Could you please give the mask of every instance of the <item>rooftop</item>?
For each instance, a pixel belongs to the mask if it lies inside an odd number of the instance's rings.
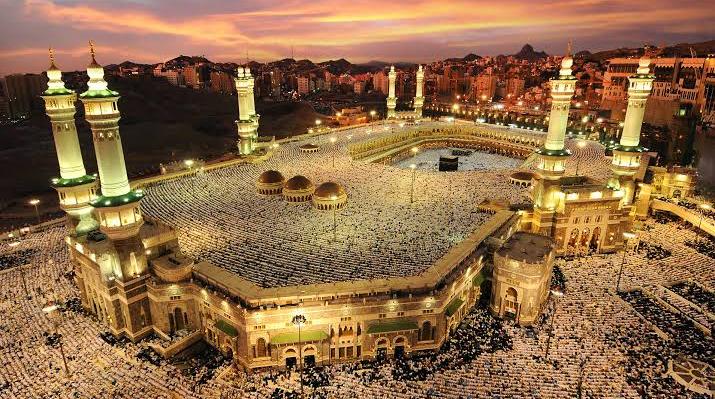
[[[496,252],[499,256],[506,257],[528,263],[536,263],[542,261],[552,250],[554,245],[553,240],[549,237],[531,233],[523,232],[517,232],[511,236],[507,242]]]
[[[308,154],[298,150],[305,140],[282,144],[270,159],[262,163],[236,165],[160,183],[146,189],[147,194],[141,203],[144,214],[176,227],[182,251],[188,256],[224,269],[258,286],[266,288],[419,275],[491,218],[493,214],[478,209],[476,205],[486,198],[505,198],[512,202],[522,202],[528,198],[526,190],[512,185],[507,178],[511,170],[451,172],[448,176],[441,172],[421,170],[416,171],[414,190],[415,202],[410,204],[412,170],[389,165],[352,161],[347,154],[346,144],[391,133],[370,127],[360,127],[330,134],[338,138],[336,145],[326,145],[330,136],[311,137],[311,140],[327,150]],[[288,203],[279,197],[266,197],[256,193],[254,186],[259,175],[266,170],[278,170],[285,176],[303,175],[317,186],[328,181],[339,181],[351,197],[350,205],[336,212],[336,239],[333,239],[333,214],[316,211],[309,203]],[[335,152],[335,168],[331,165]]]

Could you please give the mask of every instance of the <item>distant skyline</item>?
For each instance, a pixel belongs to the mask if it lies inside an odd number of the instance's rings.
[[[203,3],[189,1],[115,0],[78,1],[74,0],[0,0],[0,76],[20,72],[40,72],[48,67],[47,50],[51,45],[55,50],[58,65],[64,70],[83,70],[88,62],[88,39],[96,42],[99,61],[104,65],[129,60],[140,63],[156,63],[181,55],[202,55],[217,62],[244,62],[247,57],[262,62],[290,57],[292,47],[296,58],[318,61],[344,58],[356,63],[378,60],[390,62],[425,62],[472,53],[488,55],[517,53],[525,42],[550,54],[563,54],[569,39],[574,39],[574,50],[596,51],[616,48],[704,41],[715,39],[715,9],[710,1],[633,0],[517,1],[420,0],[400,1],[354,0],[350,1],[296,0],[214,1]]]

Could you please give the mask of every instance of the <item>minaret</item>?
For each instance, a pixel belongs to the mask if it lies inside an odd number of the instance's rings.
[[[418,119],[422,117],[422,109],[424,102],[423,92],[424,84],[424,73],[422,65],[419,65],[418,69],[416,73],[416,92],[414,100],[414,108],[415,118]]]
[[[84,166],[74,118],[76,94],[67,88],[62,80],[62,72],[55,66],[53,49],[50,49],[50,67],[47,71],[48,81],[48,87],[42,96],[45,103],[46,112],[50,120],[61,177],[52,179],[52,184],[59,194],[59,205],[69,215],[68,220],[71,229],[78,234],[82,234],[97,228],[97,223],[92,217],[92,207],[88,204],[96,198],[97,181],[94,176],[87,175]]]
[[[565,172],[565,162],[571,152],[564,148],[565,135],[567,126],[571,99],[575,91],[576,79],[572,74],[571,42],[569,44],[567,54],[562,60],[559,76],[550,81],[551,88],[552,104],[549,119],[549,127],[544,146],[536,151],[538,155],[537,180],[533,191],[535,212],[534,213],[534,232],[553,236],[553,215],[561,204],[561,190],[559,181]]]
[[[91,203],[94,208],[100,224],[101,231],[114,240],[126,239],[137,234],[143,222],[139,204],[144,192],[138,190],[131,190],[127,175],[119,127],[120,113],[118,107],[119,94],[109,89],[105,80],[103,67],[97,63],[93,44],[90,42],[92,60],[87,69],[89,77],[88,90],[79,96],[84,105],[86,119],[91,128],[101,187],[101,196]]]
[[[249,68],[238,67],[237,72],[237,76],[235,81],[238,97],[239,118],[237,121],[239,140],[238,147],[241,155],[251,155],[257,141],[258,133],[257,133],[259,117],[255,110],[254,93],[254,80]]]
[[[396,117],[396,112],[395,112],[397,100],[395,95],[396,73],[393,65],[390,69],[388,76],[389,80],[389,88],[388,92],[389,92],[387,100],[387,118],[391,119]]]
[[[144,222],[140,207],[144,193],[140,190],[132,190],[128,180],[119,128],[120,112],[118,108],[119,93],[109,89],[104,77],[103,67],[96,62],[94,45],[90,41],[91,62],[87,69],[89,77],[88,90],[79,96],[84,105],[86,119],[91,128],[100,181],[101,195],[91,203],[100,225],[100,231],[109,238],[96,244],[91,239],[86,243],[98,268],[98,276],[104,284],[98,285],[107,291],[98,293],[107,299],[98,311],[89,303],[86,294],[82,296],[84,306],[106,322],[114,334],[125,334],[134,341],[148,332],[144,315],[150,313],[148,298],[140,298],[139,294],[147,291],[146,285],[149,280],[147,254],[139,232]],[[85,274],[77,277],[79,287],[84,287]]]
[[[650,72],[649,67],[651,60],[645,55],[639,61],[639,66],[636,73],[629,77],[628,104],[620,144],[613,149],[612,170],[614,174],[608,185],[610,189],[619,190],[624,194],[621,200],[621,206],[629,206],[633,203],[634,189],[634,183],[633,178],[640,165],[643,148],[639,146],[640,135],[647,99],[651,91],[655,77]]]

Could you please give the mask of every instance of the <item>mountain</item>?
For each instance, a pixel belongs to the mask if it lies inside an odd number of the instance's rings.
[[[338,75],[345,73],[347,73],[352,69],[353,65],[348,61],[343,58],[336,60],[331,60],[323,62],[318,63],[318,65],[325,67],[331,74]]]
[[[540,52],[536,52],[533,47],[529,44],[525,44],[519,52],[513,55],[515,58],[523,60],[534,61],[541,59],[547,58],[548,54],[542,51]]]
[[[471,53],[462,58],[463,61],[470,62],[482,59],[482,57],[478,55]]]
[[[203,63],[211,64],[211,61],[202,56],[189,56],[181,55],[173,59],[169,60],[164,63],[166,68],[181,67],[198,64]]]

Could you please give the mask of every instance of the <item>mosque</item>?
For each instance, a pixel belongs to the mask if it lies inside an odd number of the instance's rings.
[[[67,244],[74,264],[83,307],[98,317],[111,333],[136,341],[153,334],[170,342],[162,353],[167,357],[201,339],[234,358],[235,364],[246,370],[348,361],[437,350],[481,297],[487,297],[492,313],[527,326],[537,320],[549,295],[554,256],[582,251],[613,252],[623,247],[624,235],[639,212],[648,212],[648,196],[668,190],[678,178],[663,170],[656,185],[637,180],[647,161],[639,144],[640,126],[653,79],[645,58],[630,83],[628,108],[622,139],[612,158],[612,178],[605,183],[586,176],[565,176],[567,117],[575,86],[570,55],[563,59],[559,76],[552,81],[552,107],[547,134],[464,123],[422,120],[424,74],[421,65],[418,70],[414,111],[396,112],[394,66],[389,70],[388,121],[291,138],[266,146],[259,142],[251,71],[240,67],[237,72],[239,158],[130,182],[127,176],[120,131],[119,94],[109,88],[92,46],[88,90],[78,95],[64,86],[52,55],[44,99],[56,147],[61,176],[52,180],[68,222]],[[536,160],[536,171],[428,172],[394,167],[396,161],[438,146],[490,152],[499,156]],[[86,173],[74,120],[76,98],[82,103],[93,137],[98,175]],[[419,123],[402,127],[391,120],[409,118]],[[474,181],[494,181],[494,188]]]

